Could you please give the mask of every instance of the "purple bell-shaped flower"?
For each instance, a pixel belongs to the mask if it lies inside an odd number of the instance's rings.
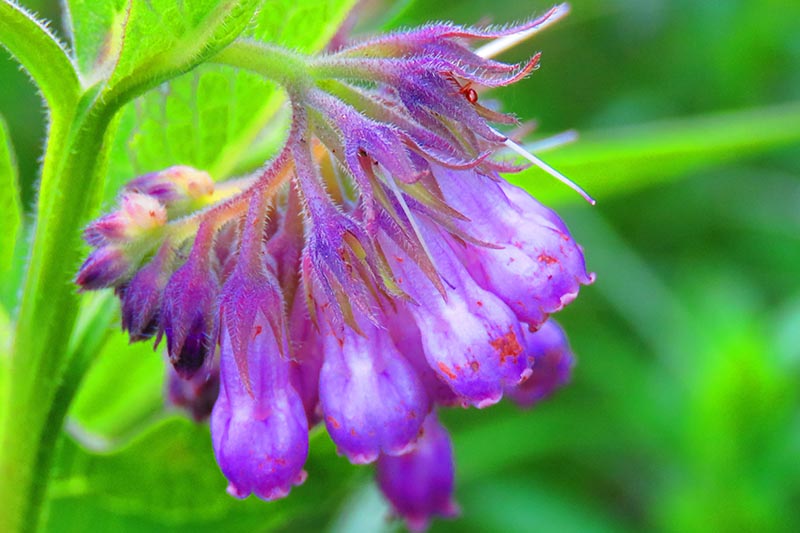
[[[526,381],[506,391],[513,401],[524,407],[530,407],[551,395],[554,391],[563,386],[569,381],[574,363],[574,357],[563,329],[551,318],[546,322],[535,332],[525,331],[526,349],[526,354],[532,363],[532,373]]]
[[[430,408],[430,401],[421,381],[413,367],[398,350],[387,331],[374,325],[361,315],[356,319],[362,333],[357,333],[347,326],[328,325],[324,311],[320,311],[325,347],[325,357],[320,374],[320,399],[327,429],[340,452],[345,454],[353,463],[360,464],[372,462],[382,453],[390,455],[402,454],[414,445],[423,421]]]
[[[407,454],[396,456],[381,455],[377,463],[377,479],[379,487],[391,504],[396,513],[404,519],[410,530],[416,532],[426,530],[430,520],[433,516],[454,517],[460,512],[453,499],[454,475],[454,466],[452,445],[447,431],[439,422],[435,414],[431,413],[425,421],[421,435],[415,448]]]

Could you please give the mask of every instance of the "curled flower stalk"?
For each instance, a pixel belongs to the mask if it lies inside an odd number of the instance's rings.
[[[422,529],[432,515],[454,515],[452,451],[447,433],[435,417],[436,406],[489,407],[508,394],[521,403],[532,404],[567,380],[572,360],[564,335],[549,317],[575,299],[581,286],[592,282],[581,249],[557,215],[499,175],[523,168],[495,158],[502,150],[522,150],[501,131],[518,120],[482,104],[480,91],[516,83],[538,67],[540,55],[513,66],[475,52],[475,42],[503,42],[536,32],[567,12],[561,5],[539,18],[516,27],[480,29],[438,24],[339,47],[335,52],[311,58],[246,42],[223,52],[218,60],[272,75],[287,91],[292,113],[291,129],[280,153],[249,180],[217,185],[202,171],[178,166],[134,179],[124,189],[119,210],[92,223],[84,234],[94,249],[75,279],[85,289],[114,287],[122,303],[123,326],[134,340],[164,337],[172,368],[170,394],[175,403],[187,406],[197,419],[208,414],[209,395],[220,389],[210,417],[215,454],[234,497],[280,498],[304,480],[309,428],[323,422],[340,453],[356,464],[378,462],[379,483],[396,510],[414,529]]]

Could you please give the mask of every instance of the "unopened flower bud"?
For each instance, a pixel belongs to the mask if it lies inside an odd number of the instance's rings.
[[[160,322],[163,293],[171,272],[169,263],[169,259],[172,254],[169,244],[165,244],[151,261],[137,272],[127,285],[121,299],[122,328],[128,332],[132,342],[147,339],[157,333]]]
[[[81,267],[75,279],[75,283],[85,290],[94,290],[114,286],[122,282],[129,273],[132,267],[122,248],[111,245],[106,245],[95,250],[90,254]]]
[[[167,338],[167,347],[170,360],[180,376],[190,379],[203,365],[209,356],[213,354],[216,342],[215,335],[217,328],[217,311],[216,302],[219,289],[217,277],[204,261],[196,256],[193,250],[192,257],[170,277],[165,288],[161,313],[161,326]]]
[[[147,195],[130,192],[122,196],[121,205],[119,209],[91,223],[84,231],[84,239],[93,246],[100,246],[107,243],[124,242],[146,235],[149,231],[164,225],[167,221],[167,214],[163,205],[156,199]]]
[[[134,179],[126,185],[126,190],[140,193],[154,197],[168,206],[178,202],[198,199],[212,195],[214,191],[214,183],[210,176],[207,172],[199,170],[186,166],[174,166],[163,170],[143,175]]]

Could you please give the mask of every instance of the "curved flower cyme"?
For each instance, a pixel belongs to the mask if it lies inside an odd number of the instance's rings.
[[[281,152],[253,175],[215,184],[203,170],[177,166],[136,178],[127,185],[118,210],[87,227],[85,239],[94,248],[75,279],[84,290],[112,286],[121,300],[123,325],[133,341],[164,334],[171,363],[170,397],[200,419],[207,412],[218,367],[219,391],[210,420],[214,451],[234,497],[281,498],[304,479],[310,427],[322,421],[339,451],[355,464],[377,461],[381,488],[412,529],[423,529],[432,516],[454,514],[452,449],[434,411],[444,406],[489,407],[507,394],[523,404],[533,403],[567,380],[573,359],[562,332],[549,317],[572,301],[593,276],[587,273],[582,250],[557,215],[500,175],[524,168],[493,157],[508,149],[578,188],[503,133],[517,118],[482,105],[480,91],[518,82],[538,67],[540,54],[512,66],[490,58],[512,42],[540,30],[567,13],[560,5],[544,16],[516,27],[483,29],[437,24],[336,47],[325,54],[310,58],[253,41],[239,42],[249,54],[218,54],[221,62],[272,53],[271,59],[253,67],[287,69],[274,77],[287,93],[292,124]]]
[[[452,445],[447,431],[438,421],[435,413],[431,413],[425,420],[422,433],[414,450],[404,455],[396,456],[381,455],[377,463],[377,479],[379,487],[391,504],[396,513],[404,519],[411,531],[425,531],[430,520],[433,516],[454,517],[460,512],[453,499],[454,477],[454,466]]]

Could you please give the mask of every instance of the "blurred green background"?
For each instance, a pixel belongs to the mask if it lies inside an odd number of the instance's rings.
[[[574,0],[570,17],[505,57],[518,60],[542,49],[542,68],[526,81],[491,95],[523,119],[537,118],[542,135],[576,128],[586,140],[543,156],[598,197],[594,209],[553,186],[544,175],[529,173],[520,178],[535,195],[540,186],[544,197],[557,207],[586,251],[588,265],[599,277],[558,319],[566,328],[579,361],[571,386],[527,413],[505,404],[483,411],[451,411],[442,416],[454,435],[458,465],[458,499],[464,512],[460,521],[435,523],[432,531],[800,531],[800,126],[800,3],[788,0],[664,1],[654,0]],[[0,112],[9,124],[18,160],[25,206],[32,206],[45,119],[38,95],[5,52],[0,52]],[[383,15],[390,25],[407,26],[432,19],[507,22],[550,7],[542,2],[415,0]],[[385,521],[386,509],[365,477],[359,477],[336,514],[319,517],[331,531],[367,531],[397,528]],[[53,530],[79,530],[81,510],[69,499],[75,479],[54,489],[62,494],[52,513],[75,521],[48,526]],[[171,529],[181,524],[174,516],[163,523],[146,518],[123,523],[112,517],[113,504],[97,522],[111,529]],[[28,1],[23,3],[54,23],[52,29],[63,34],[57,1]],[[241,520],[232,506],[224,530],[258,530],[265,523]],[[121,406],[162,389],[158,382],[146,391],[118,389]],[[83,460],[67,443],[63,461]],[[292,497],[312,502],[319,494],[297,491]],[[282,526],[293,531],[307,522],[287,521]],[[119,475],[136,470],[122,460]],[[333,475],[328,485],[342,485]],[[147,365],[161,365],[156,356]]]

